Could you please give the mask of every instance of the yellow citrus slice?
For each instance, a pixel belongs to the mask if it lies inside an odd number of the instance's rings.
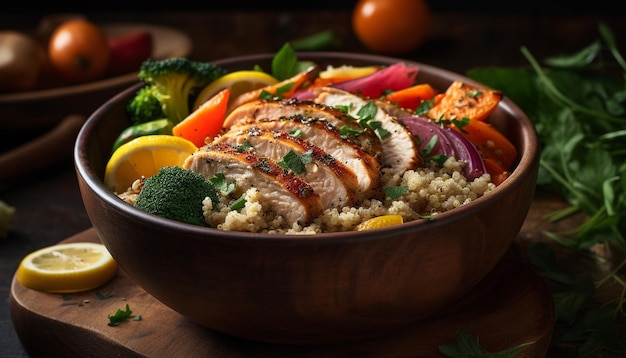
[[[181,166],[185,159],[198,148],[190,141],[181,137],[169,135],[148,135],[136,138],[118,147],[113,153],[106,166],[104,178],[104,183],[106,187],[116,193],[121,193],[127,190],[134,181],[142,177],[149,177],[157,173],[162,167],[169,166]]]
[[[340,78],[344,80],[353,79],[366,76],[371,74],[375,72],[380,69],[380,67],[374,66],[366,66],[358,67],[347,65],[343,65],[337,67],[329,66],[324,70],[320,72],[319,77],[324,79],[331,78]]]
[[[26,287],[41,291],[56,293],[67,293],[84,291],[96,288],[104,284],[113,278],[118,270],[118,265],[103,244],[87,242],[74,242],[54,245],[37,250],[27,255],[19,264],[16,274],[17,281]]]
[[[367,220],[357,226],[355,230],[359,231],[384,228],[389,226],[398,225],[403,223],[403,217],[400,215],[391,214],[387,215],[384,215]]]
[[[206,86],[199,94],[194,104],[193,109],[195,109],[221,91],[226,88],[230,88],[230,102],[240,95],[244,93],[275,84],[279,80],[268,74],[260,71],[248,70],[242,70],[229,73],[217,79]]]

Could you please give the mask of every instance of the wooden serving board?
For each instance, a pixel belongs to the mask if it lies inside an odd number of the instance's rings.
[[[113,280],[96,290],[74,294],[70,297],[59,294],[49,294],[26,288],[13,279],[10,296],[11,313],[15,329],[27,352],[34,357],[62,356],[67,357],[269,357],[424,357],[441,356],[437,347],[456,343],[456,333],[461,330],[470,333],[487,351],[494,352],[531,342],[518,356],[523,357],[541,357],[546,355],[554,327],[555,315],[551,295],[543,280],[516,254],[511,251],[479,285],[458,302],[439,314],[394,334],[371,340],[334,345],[308,346],[292,346],[250,341],[222,334],[195,324],[158,301],[135,283],[121,270]],[[120,309],[125,310],[127,303],[133,315],[141,315],[141,320],[126,320],[116,327],[108,326],[108,317]],[[100,242],[94,229],[89,229],[63,241],[81,241]],[[110,295],[105,300],[100,295]]]

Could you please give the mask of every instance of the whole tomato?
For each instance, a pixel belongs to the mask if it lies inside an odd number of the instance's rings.
[[[398,55],[405,54],[419,47],[427,38],[430,22],[430,8],[425,0],[359,0],[353,9],[352,22],[353,31],[362,44],[373,52],[390,55]]]
[[[101,29],[93,23],[84,19],[73,19],[64,22],[56,28],[49,39],[48,48],[49,61],[57,75],[64,80],[71,83],[77,83],[95,80],[102,77],[107,69],[110,55],[110,50],[107,38]]]

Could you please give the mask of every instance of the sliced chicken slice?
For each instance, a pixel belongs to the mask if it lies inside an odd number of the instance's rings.
[[[262,198],[262,206],[285,218],[290,227],[295,223],[305,226],[324,211],[320,197],[309,184],[295,174],[280,167],[276,162],[252,152],[246,151],[241,151],[234,147],[226,144],[217,144],[204,146],[188,157],[182,167],[199,173],[208,179],[219,173],[223,173],[227,181],[235,181],[238,195],[240,195],[251,187],[257,188]]]
[[[376,104],[376,101],[366,100],[350,92],[335,88],[327,87],[320,87],[310,90],[316,95],[314,102],[334,107],[347,108],[350,115],[358,119],[366,120],[370,127],[375,128],[379,125],[381,129],[375,131],[382,141],[383,159],[383,166],[389,169],[394,178],[398,178],[407,170],[417,169],[423,162],[418,143],[409,130],[394,117]],[[371,118],[360,118],[359,112],[366,106],[371,105],[375,113]]]
[[[381,159],[378,155],[374,157],[365,151],[357,144],[340,134],[339,130],[324,120],[310,118],[299,115],[290,117],[281,117],[274,119],[265,119],[252,124],[242,124],[235,126],[228,132],[228,136],[246,136],[249,130],[253,128],[297,134],[301,138],[322,149],[353,172],[357,179],[359,190],[356,197],[360,201],[366,198],[378,196],[382,186],[380,173]]]
[[[310,142],[281,131],[266,130],[255,126],[242,133],[234,129],[216,139],[213,143],[225,143],[236,147],[241,146],[250,146],[254,151],[279,163],[286,162],[291,159],[302,165],[301,172],[296,168],[291,168],[308,183],[313,187],[314,191],[319,194],[324,208],[341,208],[345,206],[352,206],[356,204],[359,190],[357,178],[354,172],[319,147]]]
[[[373,156],[380,155],[381,149],[381,144],[375,132],[369,128],[364,128],[356,121],[354,117],[348,115],[342,110],[321,104],[317,104],[310,101],[306,102],[299,101],[295,99],[281,101],[279,100],[258,100],[244,104],[234,109],[226,118],[224,122],[224,127],[229,128],[239,123],[252,123],[263,120],[290,117],[297,115],[301,116],[305,119],[310,118],[324,120],[339,130],[344,136],[348,137]]]

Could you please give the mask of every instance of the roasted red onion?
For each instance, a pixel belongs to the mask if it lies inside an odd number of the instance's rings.
[[[409,67],[401,61],[395,64],[363,77],[334,84],[331,86],[362,95],[367,98],[378,98],[382,96],[385,91],[391,90],[395,91],[409,87],[413,84],[419,69],[416,67]]]
[[[450,128],[436,123],[424,117],[414,116],[406,116],[397,118],[416,136],[420,139],[420,148],[423,150],[425,146],[429,143],[433,136],[437,135],[438,143],[434,146],[430,156],[439,154],[444,156],[453,157],[466,163],[463,169],[463,173],[468,180],[473,180],[486,172],[486,168],[483,160],[475,146],[466,138],[461,134]]]

